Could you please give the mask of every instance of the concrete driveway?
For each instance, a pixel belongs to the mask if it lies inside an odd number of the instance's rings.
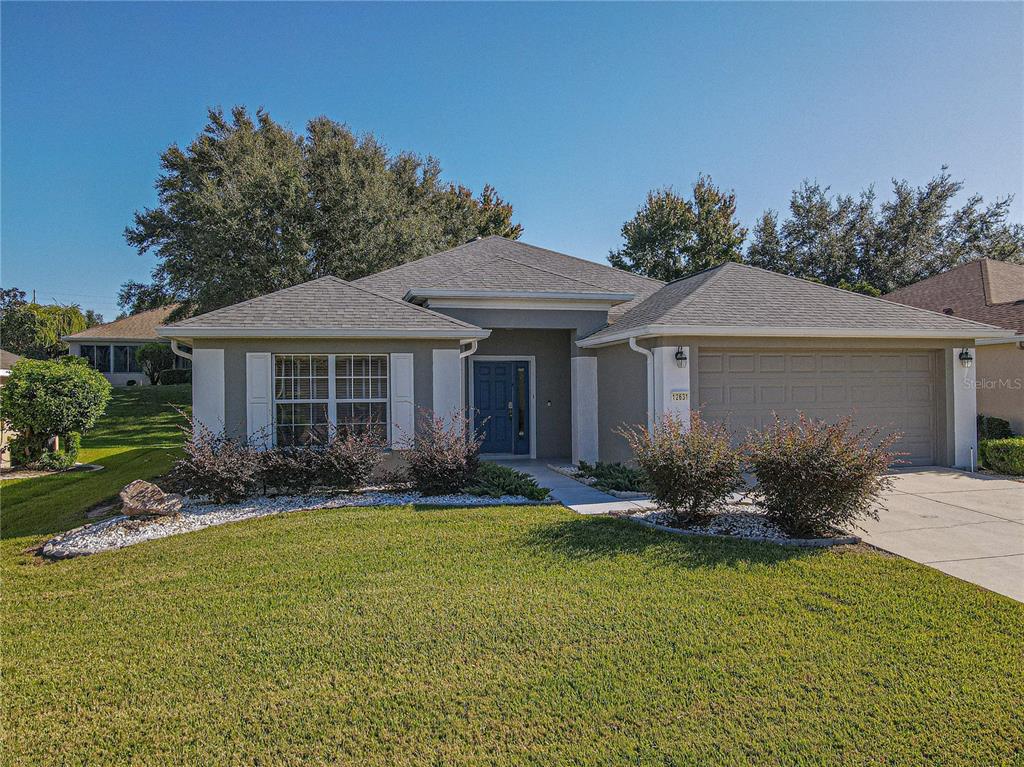
[[[866,523],[867,532],[859,534],[870,544],[1024,602],[1024,483],[938,467],[898,472],[895,476],[895,489],[886,498],[887,512],[881,512],[879,521]]]

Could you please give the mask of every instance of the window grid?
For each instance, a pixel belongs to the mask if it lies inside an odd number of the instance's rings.
[[[388,393],[388,354],[352,354],[330,355],[302,354],[274,354],[275,433],[278,445],[303,445],[325,440],[330,432],[360,431],[370,426],[378,431],[382,439],[387,440],[389,416]]]

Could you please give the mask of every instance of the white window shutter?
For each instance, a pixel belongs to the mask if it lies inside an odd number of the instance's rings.
[[[247,435],[252,444],[262,447],[270,447],[274,442],[273,426],[273,380],[272,357],[271,353],[246,353]]]
[[[390,383],[390,446],[395,449],[406,449],[412,446],[415,424],[414,386],[413,375],[413,353],[391,353],[389,375]]]

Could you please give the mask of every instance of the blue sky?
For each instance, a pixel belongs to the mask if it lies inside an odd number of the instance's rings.
[[[883,192],[894,175],[922,184],[944,164],[986,198],[1014,193],[1013,219],[1024,220],[1022,137],[1024,133],[1024,4],[380,4],[4,4],[2,8],[2,283],[37,290],[40,300],[78,301],[114,317],[116,288],[126,279],[146,279],[154,262],[125,245],[122,232],[136,209],[154,204],[159,153],[173,142],[186,143],[202,128],[208,105],[262,107],[295,130],[322,113],[383,139],[391,147],[436,155],[449,177],[477,188],[489,181],[514,205],[526,241],[600,261],[619,243],[619,229],[653,187],[687,188],[701,171],[737,193],[740,218],[748,225],[767,207],[784,208],[792,189],[804,178],[814,178],[853,193],[874,182]]]

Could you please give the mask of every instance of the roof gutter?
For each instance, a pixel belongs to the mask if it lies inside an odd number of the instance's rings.
[[[647,394],[646,401],[647,425],[648,435],[652,435],[654,424],[654,356],[652,351],[639,346],[636,342],[636,337],[630,337],[628,341],[630,349],[642,354],[646,357],[646,370]]]
[[[596,333],[589,337],[578,340],[576,344],[581,348],[594,348],[623,342],[630,339],[677,335],[701,336],[786,337],[809,338],[877,338],[906,339],[962,339],[966,338],[983,339],[990,338],[1005,342],[1012,340],[1015,335],[1014,331],[978,323],[961,329],[923,329],[857,328],[801,327],[797,326],[779,327],[764,326],[692,325],[648,325],[607,334]]]
[[[308,329],[296,328],[261,328],[161,326],[156,331],[159,336],[165,338],[175,338],[187,341],[194,338],[333,338],[446,339],[483,339],[489,337],[491,330],[467,327],[444,330],[429,330],[402,328],[312,328]]]

